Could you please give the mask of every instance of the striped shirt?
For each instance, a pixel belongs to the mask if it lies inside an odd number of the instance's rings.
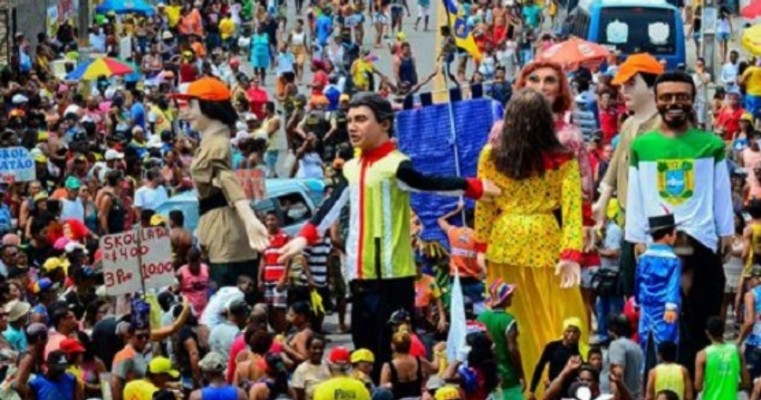
[[[274,235],[270,235],[268,244],[264,251],[264,282],[275,282],[279,280],[284,276],[285,270],[285,264],[278,262],[278,250],[286,244],[290,239],[287,234],[286,234],[281,231]]]
[[[304,251],[312,277],[313,282],[316,287],[324,287],[327,285],[328,275],[328,262],[332,246],[330,239],[327,237],[323,237],[320,241],[309,247]],[[303,273],[301,278],[304,283],[306,283],[306,277]]]

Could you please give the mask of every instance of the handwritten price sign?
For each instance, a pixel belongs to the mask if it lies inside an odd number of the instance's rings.
[[[167,229],[157,227],[131,231],[122,233],[103,236],[100,240],[100,247],[103,252],[103,265],[106,290],[109,295],[118,295],[135,292],[141,290],[141,276],[145,283],[145,288],[157,288],[170,285],[174,282],[174,272],[171,262],[171,245]]]

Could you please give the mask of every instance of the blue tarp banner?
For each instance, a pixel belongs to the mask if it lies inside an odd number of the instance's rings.
[[[501,106],[490,99],[483,98],[452,103],[456,136],[456,140],[452,137],[450,119],[450,104],[442,104],[398,112],[396,116],[395,134],[401,151],[410,157],[417,170],[429,174],[457,176],[454,144],[457,148],[461,177],[475,177],[479,154],[485,144],[492,125],[502,114]],[[448,247],[447,239],[436,223],[439,217],[455,208],[458,198],[437,195],[413,193],[411,199],[411,206],[423,224],[422,239],[428,241],[437,240]],[[468,202],[469,207],[473,206],[473,202]]]

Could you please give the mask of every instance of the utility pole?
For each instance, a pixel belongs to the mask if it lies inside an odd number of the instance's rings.
[[[702,11],[701,42],[701,55],[705,63],[705,69],[710,75],[711,82],[717,82],[718,77],[716,72],[720,70],[716,65],[716,59],[715,50],[716,44],[715,39],[717,15],[716,0],[704,0]],[[709,119],[708,117],[711,103],[708,89],[714,88],[704,88],[704,104],[706,104],[704,111],[704,121],[706,121],[706,128],[709,128]]]
[[[710,73],[712,79],[716,80],[716,75],[717,69],[716,65],[715,44],[715,30],[717,18],[716,0],[703,0],[702,21],[702,27],[701,31],[702,37],[702,44],[701,48],[703,57],[705,61],[706,70]]]

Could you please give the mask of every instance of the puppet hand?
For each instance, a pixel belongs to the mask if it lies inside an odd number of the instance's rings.
[[[305,237],[298,236],[289,241],[289,242],[278,250],[278,254],[280,254],[278,261],[280,263],[284,262],[292,257],[302,253],[307,245],[307,241]]]
[[[246,231],[249,241],[250,247],[261,252],[267,247],[268,243],[268,233],[266,228],[258,219],[254,218],[245,222]]]
[[[496,184],[491,181],[487,179],[482,179],[483,191],[483,195],[479,200],[488,202],[492,201],[494,197],[499,196],[502,192],[500,188]]]
[[[576,262],[565,260],[560,260],[556,266],[555,275],[559,275],[561,278],[561,282],[560,287],[564,289],[567,288],[571,288],[580,285],[581,274],[580,273],[580,265]]]

